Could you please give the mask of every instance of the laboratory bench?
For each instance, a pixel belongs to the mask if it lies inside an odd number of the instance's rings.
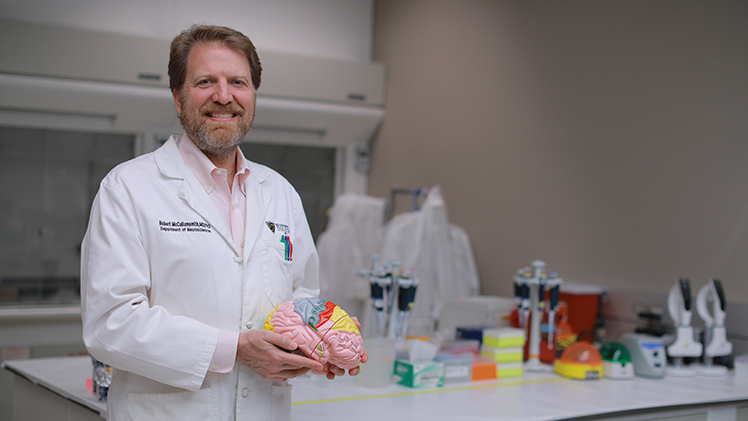
[[[557,376],[549,370],[545,372],[525,372],[522,377],[476,382],[447,384],[443,387],[416,389],[393,384],[380,388],[359,387],[356,379],[348,376],[331,381],[319,376],[304,376],[293,380],[293,418],[302,421],[327,420],[348,414],[358,421],[377,420],[522,420],[531,421],[554,420],[620,420],[719,421],[748,420],[748,379],[731,373],[723,377],[705,377],[650,379],[637,377],[629,380],[573,380]],[[86,379],[91,377],[92,364],[87,356],[4,361],[3,367],[14,374],[14,420],[84,420],[99,421],[106,416],[106,405],[87,390]]]

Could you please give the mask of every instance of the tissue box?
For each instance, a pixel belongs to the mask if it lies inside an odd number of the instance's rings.
[[[428,362],[416,362],[396,360],[394,367],[394,374],[397,380],[397,384],[399,384],[414,388],[433,387],[440,387],[444,385],[444,363],[432,361]]]

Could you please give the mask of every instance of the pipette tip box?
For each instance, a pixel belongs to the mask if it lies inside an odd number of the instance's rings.
[[[477,358],[473,361],[472,374],[471,380],[474,381],[489,380],[493,380],[497,379],[498,375],[497,364],[494,360],[483,358]]]
[[[521,377],[523,374],[523,362],[516,362],[514,363],[501,363],[497,364],[497,375],[499,379],[505,378],[516,377]]]
[[[481,357],[493,360],[498,363],[517,362],[523,362],[523,347],[499,348],[494,348],[485,346],[481,348]]]
[[[524,330],[517,328],[513,328],[505,327],[507,328],[487,329],[483,331],[483,345],[492,348],[511,348],[524,346],[525,340],[525,334]]]

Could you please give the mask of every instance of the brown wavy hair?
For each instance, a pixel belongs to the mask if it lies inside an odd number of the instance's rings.
[[[260,87],[262,67],[255,48],[250,39],[240,32],[227,27],[206,25],[194,25],[174,38],[171,44],[169,61],[168,65],[169,85],[172,91],[180,89],[185,81],[189,54],[194,46],[201,43],[218,42],[230,49],[240,53],[247,57],[250,69],[252,82],[255,90]]]

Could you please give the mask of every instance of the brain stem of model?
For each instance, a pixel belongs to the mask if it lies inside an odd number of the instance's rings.
[[[363,350],[363,342],[359,331],[352,319],[343,309],[331,302],[316,298],[304,298],[286,302],[277,307],[268,317],[263,328],[286,335],[292,338],[306,355],[324,364],[330,363],[345,369],[350,369],[358,366]]]

